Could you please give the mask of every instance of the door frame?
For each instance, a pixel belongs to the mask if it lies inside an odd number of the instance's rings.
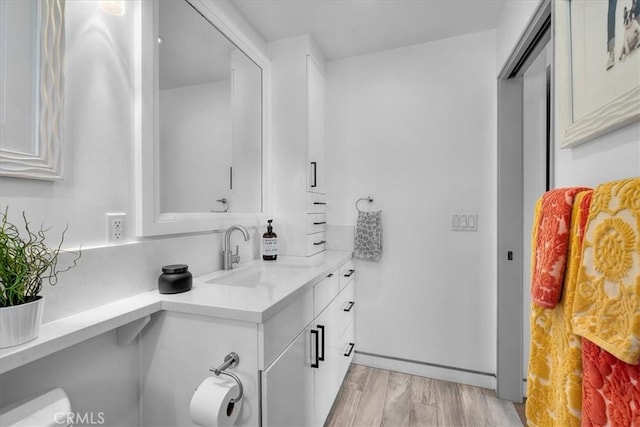
[[[551,16],[551,0],[541,0],[498,76],[497,82],[498,102],[497,191],[498,195],[497,224],[497,344],[496,393],[498,398],[518,402],[523,401],[523,380],[522,376],[523,356],[523,302],[522,269],[529,261],[522,259],[521,249],[523,244],[522,232],[523,228],[522,190],[523,180],[522,168],[523,164],[523,82],[518,73],[535,57],[534,53],[542,34],[547,30]],[[554,129],[553,118],[553,101],[551,101],[551,129]],[[552,80],[552,98],[554,92]]]

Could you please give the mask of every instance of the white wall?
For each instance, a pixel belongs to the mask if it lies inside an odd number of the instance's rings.
[[[33,224],[51,226],[55,236],[69,223],[65,248],[83,246],[83,254],[77,268],[61,275],[57,286],[43,289],[46,300],[43,321],[48,322],[145,291],[155,289],[162,264],[187,263],[195,276],[220,268],[221,234],[213,233],[137,240],[133,234],[134,214],[133,178],[134,174],[134,16],[128,2],[125,16],[105,15],[94,1],[67,1],[65,10],[66,28],[64,139],[64,181],[52,182],[1,177],[0,182],[0,209],[10,208],[10,219],[17,222],[24,209]],[[66,388],[76,411],[109,409],[108,425],[136,425],[130,415],[138,411],[137,384],[139,375],[138,346],[123,348],[115,346],[115,333],[109,333],[0,376],[0,407],[20,398],[58,386]],[[111,246],[106,243],[106,212],[126,212],[129,227],[128,244]],[[239,235],[232,237],[232,245],[238,243],[243,261],[255,258],[260,254],[259,239],[262,230],[254,230],[250,244],[245,244]],[[266,55],[266,46],[253,32],[247,36]],[[233,10],[229,1],[216,1],[216,5],[226,10]],[[248,25],[235,15],[231,17],[243,30]]]
[[[518,39],[526,27],[534,12],[538,5],[543,0],[507,0],[504,3],[503,9],[496,29],[496,67],[499,72],[512,52]]]
[[[355,200],[371,195],[375,200],[371,208],[383,210],[383,254],[380,263],[357,261],[358,278],[356,327],[358,351],[491,373],[495,373],[496,309],[496,96],[494,31],[490,31],[328,62],[327,172],[328,222],[347,234],[356,220]],[[477,213],[479,226],[477,232],[450,232],[451,213]]]

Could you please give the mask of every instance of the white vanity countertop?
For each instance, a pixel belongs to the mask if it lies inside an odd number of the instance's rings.
[[[134,321],[162,310],[172,311],[258,323],[264,322],[345,262],[351,258],[352,253],[345,251],[326,251],[308,258],[296,257],[281,257],[276,261],[255,260],[235,266],[231,277],[228,271],[218,271],[194,278],[191,291],[178,294],[160,294],[155,290],[140,294],[42,325],[37,339],[19,346],[0,350],[0,374]],[[266,279],[252,287],[233,284],[228,285],[204,283],[208,281],[216,282],[225,277],[252,278],[252,272],[263,271]]]

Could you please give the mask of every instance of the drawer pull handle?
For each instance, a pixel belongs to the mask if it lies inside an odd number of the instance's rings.
[[[311,368],[319,368],[319,359],[318,355],[319,347],[319,342],[318,331],[316,330],[311,330],[310,333],[314,336],[315,352],[315,363],[311,363]]]
[[[316,246],[324,244],[327,242],[324,240],[321,241],[312,243]]]
[[[321,348],[321,352],[318,358],[319,361],[324,361],[325,359],[325,326],[323,325],[317,325],[318,330],[322,331],[321,343],[320,348]]]
[[[347,305],[343,310],[345,312],[350,312],[355,304],[355,302],[353,301],[349,301]]]
[[[324,202],[315,202],[312,204],[317,205],[325,205],[328,203]]]
[[[349,343],[349,345],[348,349],[344,354],[345,357],[349,357],[352,353],[354,349],[355,343]]]
[[[330,278],[334,276],[334,275],[335,274],[331,273],[327,275],[327,278]]]
[[[326,221],[321,221],[323,222],[314,222],[313,225],[322,225],[326,224]]]
[[[317,162],[313,161],[315,162],[310,162],[312,167],[313,173],[313,184],[310,185],[311,188],[315,188],[317,185]]]
[[[350,269],[349,271],[348,269],[348,272],[344,274],[344,277],[351,277],[351,276],[355,271],[354,269]]]

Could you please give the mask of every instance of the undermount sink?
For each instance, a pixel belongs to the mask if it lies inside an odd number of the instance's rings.
[[[309,268],[308,266],[289,264],[273,264],[271,265],[261,265],[253,267],[249,267],[231,271],[223,275],[211,278],[204,282],[208,284],[237,286],[246,287],[255,287],[261,284],[275,284],[280,280],[305,269]]]

